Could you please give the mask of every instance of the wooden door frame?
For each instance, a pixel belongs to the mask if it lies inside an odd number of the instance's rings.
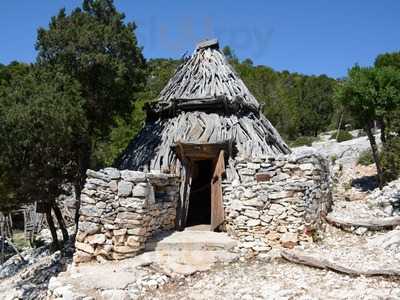
[[[177,157],[180,161],[182,166],[181,175],[180,198],[178,202],[176,226],[178,230],[183,230],[186,226],[188,214],[190,192],[192,180],[192,166],[194,161],[203,160],[210,160],[214,162],[213,167],[213,176],[212,180],[219,180],[219,187],[220,184],[222,173],[217,175],[216,179],[214,173],[217,161],[220,157],[222,151],[224,158],[230,154],[232,150],[232,143],[229,141],[219,143],[189,143],[177,142],[172,148],[176,154]],[[211,224],[211,231],[216,228],[212,228],[216,224]],[[222,198],[222,188],[220,192]]]

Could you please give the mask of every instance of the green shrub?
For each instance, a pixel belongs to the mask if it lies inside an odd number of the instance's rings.
[[[335,132],[331,135],[331,139],[336,139],[338,143],[353,139],[353,136],[347,131],[340,131],[338,135],[337,132]]]
[[[292,147],[309,146],[311,146],[313,142],[317,140],[317,138],[313,136],[301,136],[296,139],[288,142],[289,146]]]
[[[400,175],[400,137],[392,137],[387,143],[383,149],[381,155],[381,163],[383,171],[384,181],[387,182],[397,179]]]
[[[361,152],[358,158],[358,164],[365,166],[366,166],[370,165],[374,163],[373,155],[371,150],[366,150],[362,152]]]

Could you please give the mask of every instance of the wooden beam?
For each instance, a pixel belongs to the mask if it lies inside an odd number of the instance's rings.
[[[281,256],[285,259],[294,263],[308,266],[322,269],[326,269],[350,275],[362,276],[377,276],[381,275],[390,276],[400,276],[400,267],[395,265],[391,267],[383,266],[379,268],[368,268],[367,264],[365,269],[350,265],[345,265],[338,262],[329,259],[324,256],[316,254],[307,253],[303,251],[297,250],[281,250]]]
[[[337,217],[329,213],[325,218],[328,223],[338,227],[363,227],[374,230],[388,227],[392,227],[400,225],[400,216],[395,217],[373,218],[343,218]]]

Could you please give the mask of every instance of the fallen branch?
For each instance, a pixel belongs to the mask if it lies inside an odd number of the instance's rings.
[[[393,217],[375,218],[362,218],[356,219],[344,218],[336,217],[330,214],[328,214],[325,218],[328,223],[338,227],[364,227],[370,229],[375,230],[388,227],[392,227],[400,225],[400,216]]]
[[[26,261],[17,248],[8,237],[5,237],[5,238],[9,244],[14,250],[23,262],[27,262]]]
[[[294,250],[281,250],[281,256],[285,259],[294,263],[313,267],[321,269],[325,269],[334,271],[350,275],[362,276],[360,275],[369,276],[378,276],[382,275],[389,276],[400,276],[400,268],[388,268],[384,267],[377,269],[361,269],[356,267],[350,266],[346,266],[341,264],[322,257],[318,255],[314,254],[306,253],[302,251]]]
[[[378,247],[386,249],[387,248],[392,246],[393,245],[400,245],[400,230],[393,230],[384,234],[369,240],[368,241],[368,245],[371,247]]]

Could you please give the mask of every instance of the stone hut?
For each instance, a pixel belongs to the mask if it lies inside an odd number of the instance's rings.
[[[317,226],[322,216],[330,207],[329,169],[325,159],[312,152],[292,153],[277,131],[261,112],[261,106],[232,68],[219,49],[218,41],[214,39],[199,43],[192,56],[180,66],[156,100],[146,107],[147,117],[145,127],[132,141],[118,161],[118,169],[108,168],[96,172],[89,169],[87,183],[82,192],[82,203],[80,211],[80,222],[76,245],[78,250],[77,261],[83,261],[100,256],[107,259],[118,259],[134,255],[144,248],[146,240],[160,230],[182,230],[190,225],[209,224],[209,230],[225,231],[239,240],[241,246],[257,252],[266,251],[285,233],[291,233],[300,239],[308,239],[307,234]]]

